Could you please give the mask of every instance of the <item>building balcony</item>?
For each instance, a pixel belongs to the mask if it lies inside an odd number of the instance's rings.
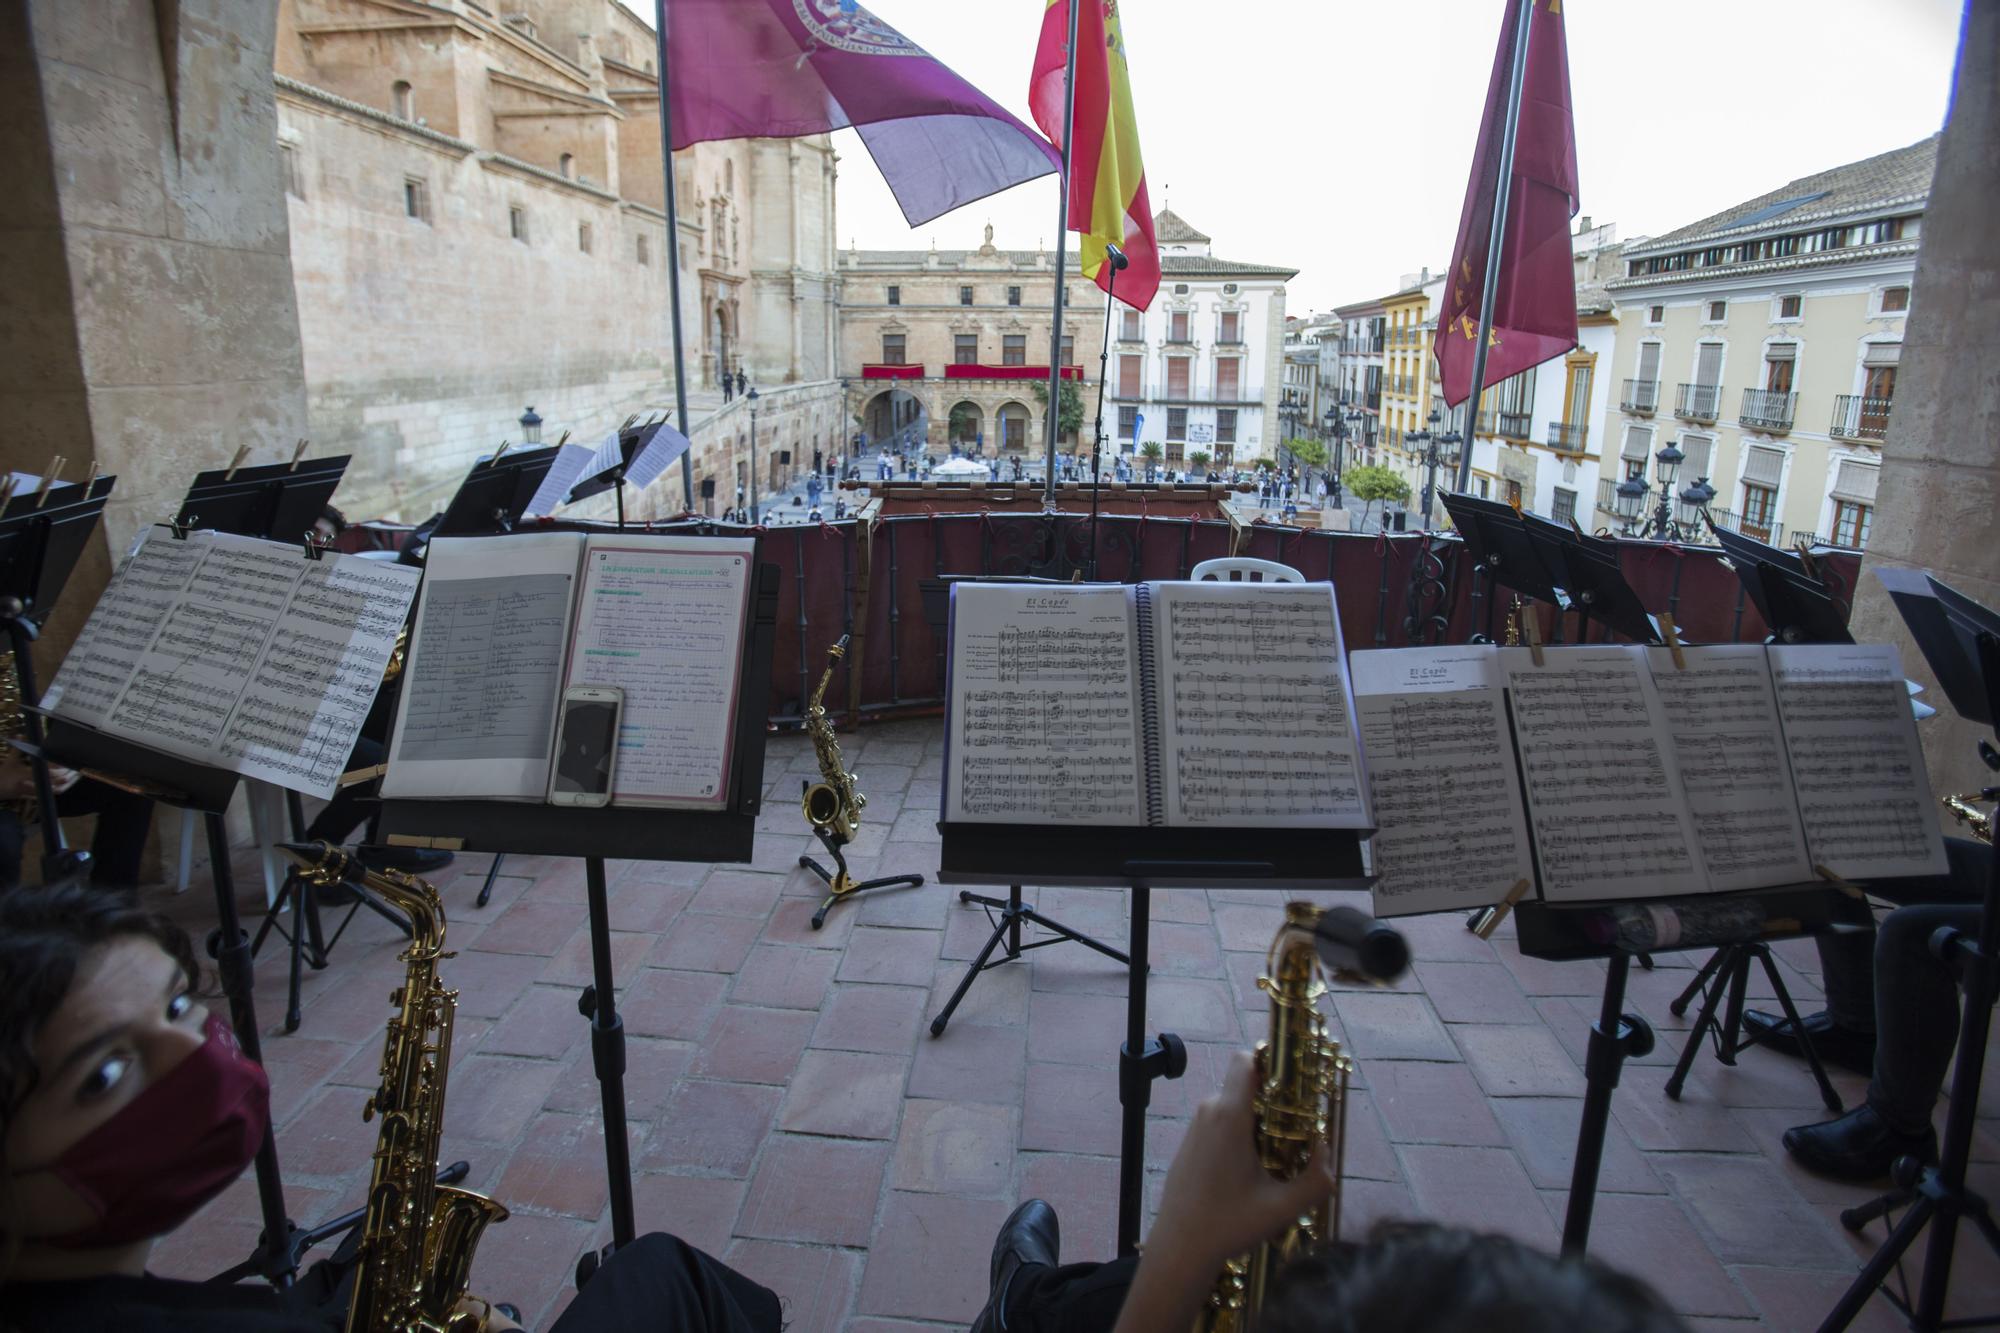
[[[1829,433],[1838,438],[1868,441],[1879,443],[1885,438],[1892,399],[1850,395],[1836,396]]]
[[[1531,436],[1531,413],[1502,411],[1498,413],[1499,434],[1505,438],[1525,440]]]
[[[1797,393],[1746,388],[1739,411],[1739,424],[1766,431],[1783,433],[1790,430],[1793,424],[1797,400]]]
[[[1713,422],[1717,419],[1721,394],[1721,385],[1681,383],[1678,387],[1674,414],[1681,419],[1703,422]]]
[[[958,363],[944,366],[944,377],[948,379],[998,379],[1048,381],[1050,367],[1026,365],[988,365],[968,363]],[[1061,379],[1081,380],[1083,375],[1082,367],[1069,365],[1061,367]]]
[[[1588,429],[1587,423],[1549,422],[1547,440],[1548,447],[1559,452],[1582,453],[1586,449]]]
[[[1616,505],[1618,481],[1608,477],[1599,477],[1596,506],[1599,511],[1615,516],[1619,513]]]
[[[1365,396],[1365,405],[1368,410],[1379,411],[1381,404],[1381,391],[1377,390],[1368,392]]]
[[[895,363],[865,363],[862,368],[862,378],[867,379],[920,379],[924,377],[925,370],[923,364]]]
[[[1163,340],[1169,345],[1192,345],[1193,339],[1189,336],[1174,336],[1170,334]]]
[[[1219,347],[1225,347],[1244,346],[1245,340],[1240,337],[1218,337],[1215,341],[1215,345]]]
[[[1621,410],[1631,413],[1651,415],[1657,408],[1659,385],[1658,380],[1628,379],[1623,382],[1621,397]]]

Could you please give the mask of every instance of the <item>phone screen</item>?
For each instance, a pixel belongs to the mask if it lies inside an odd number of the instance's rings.
[[[612,752],[616,742],[616,729],[619,707],[615,701],[572,700],[566,702],[562,728],[562,750],[557,762],[553,791],[565,793],[607,794],[610,789]]]

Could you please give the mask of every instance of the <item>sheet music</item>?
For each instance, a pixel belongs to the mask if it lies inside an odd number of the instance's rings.
[[[1946,873],[1947,867],[1937,814],[1896,649],[1890,645],[1799,645],[1768,648],[1805,838],[1814,862],[1849,880]]]
[[[1670,648],[1647,648],[1647,662],[1698,839],[1697,848],[1715,891],[1730,891],[1798,883],[1813,879],[1764,646],[1752,644],[1683,647],[1684,670],[1677,668]]]
[[[197,532],[176,540],[164,526],[145,529],[129,555],[119,563],[84,628],[42,698],[42,705],[69,719],[101,728],[190,578],[210,548],[213,533]]]
[[[1702,893],[1707,880],[1694,855],[1695,842],[1640,649],[1609,646],[1544,648],[1546,666],[1535,666],[1530,648],[1498,649],[1506,679],[1546,899],[1554,902]]]
[[[537,533],[498,538],[442,538],[432,540],[383,792],[390,797],[545,798],[577,570],[584,539],[577,533]]]
[[[587,539],[574,641],[565,686],[615,686],[625,691],[614,777],[613,804],[723,808],[727,803],[754,541],[746,539],[710,539],[622,534]]]
[[[1525,809],[1508,728],[1498,662],[1493,647],[1475,646],[1356,651],[1349,659],[1377,830],[1371,839],[1374,910],[1381,916],[1476,908],[1501,901],[1519,879],[1534,880]]]
[[[1366,827],[1370,820],[1331,585],[1190,582],[1157,584],[1151,591],[1164,815],[1167,825]]]
[[[1147,823],[1133,595],[1128,588],[960,584],[952,589],[952,629],[944,819],[965,822],[1135,825]]]
[[[570,490],[581,478],[592,474],[587,470],[598,454],[597,448],[574,441],[565,441],[558,449],[545,476],[523,511],[529,515],[547,515],[564,502]]]
[[[662,422],[655,428],[638,449],[626,470],[626,478],[628,485],[642,490],[690,448],[690,440],[670,423]]]

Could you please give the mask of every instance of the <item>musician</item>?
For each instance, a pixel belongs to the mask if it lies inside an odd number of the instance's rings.
[[[50,766],[50,777],[57,796],[57,810],[63,817],[98,816],[91,844],[92,883],[107,888],[136,887],[152,818],[153,801],[58,766]],[[11,746],[0,746],[0,811],[0,891],[20,884],[24,844],[30,831],[19,815],[20,803],[36,797],[33,769],[26,756]]]

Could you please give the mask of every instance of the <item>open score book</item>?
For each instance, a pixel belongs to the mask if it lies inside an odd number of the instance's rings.
[[[610,804],[720,810],[728,806],[754,547],[750,540],[621,533],[552,532],[476,538],[442,538],[432,541],[383,789],[386,798],[546,800],[563,694],[572,686],[610,686],[624,691]]]
[[[1166,582],[1130,585],[955,584],[952,593],[943,819],[970,823],[1251,827],[1366,828],[1372,822],[1331,585]]]
[[[1814,882],[1820,866],[1849,881],[1945,873],[1944,845],[1895,648],[1876,645],[1729,646],[1684,647],[1680,666],[1669,648],[1599,645],[1545,648],[1539,667],[1530,649],[1480,645],[1359,651],[1350,660],[1380,830],[1371,841],[1377,914],[1394,916],[1498,903],[1523,878],[1549,902],[1650,898],[1771,888]]]

